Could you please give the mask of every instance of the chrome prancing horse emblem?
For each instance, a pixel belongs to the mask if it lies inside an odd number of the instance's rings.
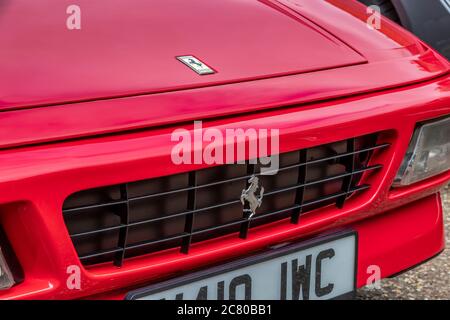
[[[253,175],[248,181],[250,184],[248,188],[243,190],[242,191],[240,199],[242,204],[244,207],[247,201],[248,205],[248,208],[244,208],[244,212],[248,213],[247,219],[251,219],[256,213],[256,209],[261,206],[264,193],[264,186],[259,187],[259,179],[257,176]],[[258,189],[260,188],[259,197],[255,195]]]
[[[184,64],[200,75],[204,75],[213,74],[216,72],[208,66],[197,58],[193,56],[178,56],[177,59]]]

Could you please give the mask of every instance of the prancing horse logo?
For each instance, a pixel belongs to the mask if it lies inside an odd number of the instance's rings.
[[[188,61],[190,64],[194,64],[198,66],[198,67],[202,67],[203,65],[202,63],[198,62],[197,63],[194,59],[190,58],[189,57]]]
[[[260,187],[259,197],[255,195],[259,187],[259,179],[257,176],[253,175],[248,181],[250,184],[248,188],[243,190],[242,191],[240,199],[243,206],[245,206],[245,202],[249,203],[248,204],[248,208],[244,208],[244,212],[248,213],[247,219],[251,219],[256,213],[256,209],[261,206],[264,193],[264,187]]]
[[[178,60],[200,75],[206,75],[213,74],[216,72],[208,66],[197,58],[193,56],[189,55],[190,56],[177,56],[176,59]]]

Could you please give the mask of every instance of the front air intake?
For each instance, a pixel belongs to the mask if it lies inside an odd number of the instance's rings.
[[[63,215],[71,238],[81,261],[86,265],[108,262],[121,266],[126,258],[147,254],[163,250],[179,248],[180,252],[188,254],[190,246],[195,243],[233,233],[244,240],[254,227],[288,218],[291,223],[301,223],[302,215],[315,209],[331,205],[342,208],[349,197],[361,193],[371,187],[363,181],[367,175],[373,175],[383,165],[369,163],[374,152],[382,152],[389,144],[377,144],[377,135],[373,134],[292,152],[280,154],[280,169],[277,175],[269,176],[259,175],[259,167],[250,163],[220,166],[168,176],[81,191],[72,195],[64,202]],[[259,185],[265,188],[263,202],[249,222],[240,198],[242,191],[249,187],[249,179],[254,176],[259,177]]]

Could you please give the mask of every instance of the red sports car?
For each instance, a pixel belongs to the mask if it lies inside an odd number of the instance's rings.
[[[444,248],[443,213],[439,191],[450,179],[450,64],[445,58],[399,26],[354,0],[192,0],[24,1],[8,0],[0,2],[0,299],[325,299],[350,297],[359,288],[397,274],[439,254]]]

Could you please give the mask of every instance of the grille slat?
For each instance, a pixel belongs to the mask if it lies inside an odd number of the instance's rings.
[[[297,182],[298,185],[296,189],[296,193],[295,202],[299,207],[294,212],[291,217],[291,223],[298,224],[300,215],[302,211],[302,205],[303,205],[306,186],[307,170],[307,165],[299,167]],[[304,149],[299,151],[300,157],[300,163],[307,163],[307,151],[308,150]]]
[[[109,207],[114,206],[127,204],[127,200],[122,200],[124,201],[116,201],[95,205],[83,206],[83,207],[67,209],[63,210],[63,213],[66,214],[78,213],[83,211],[93,209],[105,207]],[[134,199],[130,199],[128,200],[132,200]]]
[[[192,234],[194,225],[194,221],[196,206],[196,193],[197,189],[195,187],[197,183],[196,180],[196,171],[189,172],[189,187],[190,189],[188,195],[188,212],[185,217],[185,226],[184,230],[187,235],[182,238],[181,252],[187,254],[192,240]]]
[[[114,265],[119,267],[122,266],[126,249],[128,232],[129,228],[125,227],[120,229],[119,233],[118,242],[118,247],[122,250],[115,253],[115,256],[113,261]],[[119,215],[121,224],[122,225],[128,226],[129,222],[129,213],[130,209],[129,206],[128,185],[120,185],[120,195],[123,200],[127,203],[123,205],[123,209],[119,211]]]
[[[236,232],[240,238],[246,239],[252,227],[288,218],[292,224],[298,224],[302,215],[312,210],[331,205],[341,208],[349,197],[370,188],[368,184],[361,183],[361,178],[375,174],[383,165],[368,163],[374,152],[383,152],[390,144],[386,143],[376,144],[378,134],[374,134],[292,152],[280,155],[280,166],[278,175],[264,176],[258,174],[260,167],[255,161],[200,170],[159,178],[82,191],[69,197],[64,204],[63,215],[71,237],[81,261],[86,265],[109,261],[118,267],[122,266],[126,258],[168,249],[177,248],[186,255],[193,243]],[[248,203],[241,204],[241,192],[249,187],[249,178],[258,177],[265,190],[261,206],[253,217],[249,219]]]
[[[352,186],[353,179],[355,167],[355,140],[354,138],[347,140],[347,153],[352,155],[342,158],[346,161],[345,162],[346,171],[351,173],[351,174],[345,177],[342,186],[342,190],[345,191],[349,191]],[[337,198],[336,202],[336,206],[339,208],[343,208],[346,199],[346,195],[341,197]]]

